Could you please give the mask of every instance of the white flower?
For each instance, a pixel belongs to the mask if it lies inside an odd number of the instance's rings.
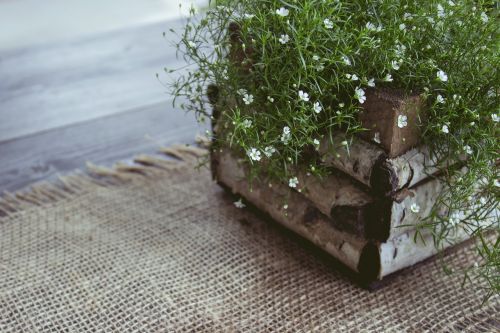
[[[373,23],[369,22],[366,23],[366,28],[371,31],[376,31],[377,29],[377,28]]]
[[[283,207],[284,210],[287,210],[288,208],[288,204],[285,204]]]
[[[412,18],[412,14],[408,13],[404,13],[403,18],[405,20],[411,20]]]
[[[410,207],[411,212],[415,213],[419,213],[420,211],[420,206],[416,203],[412,203]]]
[[[374,135],[373,141],[379,144],[381,143],[380,137],[380,133],[378,132],[377,131]]]
[[[282,34],[279,39],[279,41],[281,44],[285,44],[289,42],[290,39],[288,35],[286,34]]]
[[[243,97],[243,102],[247,105],[251,104],[253,102],[254,98],[252,94],[249,94],[245,93]]]
[[[437,7],[437,13],[438,17],[442,18],[446,16],[443,6],[440,4],[438,4]]]
[[[399,128],[403,128],[407,126],[408,122],[407,124],[407,116],[405,115],[399,115],[398,117],[397,124]]]
[[[449,218],[449,223],[450,223],[452,227],[454,227],[459,224],[461,220],[460,218],[460,214],[458,213],[453,213]]]
[[[401,30],[405,30],[406,29],[406,25],[403,23],[402,22],[399,26],[400,31]]]
[[[288,144],[288,143],[291,138],[290,128],[288,127],[284,127],[283,130],[282,137],[281,135],[281,140],[285,145]]]
[[[500,180],[499,179],[495,179],[494,182],[494,186],[496,187],[500,187]]]
[[[441,131],[446,134],[447,134],[449,133],[449,129],[448,124],[447,126],[446,124],[442,126]]]
[[[252,14],[248,14],[246,13],[245,12],[244,17],[248,19],[251,19],[256,16]]]
[[[251,160],[256,161],[260,161],[261,159],[261,152],[255,148],[251,148],[247,153]]]
[[[267,100],[271,103],[275,102],[274,101],[274,98],[270,96],[267,96]]]
[[[309,94],[301,90],[298,93],[299,99],[306,102],[309,101]]]
[[[191,41],[188,41],[188,44],[190,48],[195,48],[197,46],[195,42]]]
[[[265,146],[264,153],[268,158],[272,156],[276,151],[276,149],[272,146],[267,146],[266,148]]]
[[[499,114],[493,113],[495,114],[491,114],[491,117],[494,122],[499,122],[499,118],[500,119],[498,115]]]
[[[445,99],[442,97],[443,96],[439,94],[436,98],[436,102],[440,104],[444,104],[445,103]]]
[[[485,205],[487,203],[487,199],[484,197],[480,197],[480,199],[479,200],[482,205]]]
[[[314,112],[318,114],[322,111],[322,107],[319,102],[315,102],[313,106],[313,108]]]
[[[250,128],[252,125],[252,121],[248,119],[245,119],[243,122],[243,127],[248,128]]]
[[[368,80],[367,85],[370,87],[375,87],[375,82],[374,78],[370,78],[372,79]]]
[[[393,80],[392,76],[391,74],[387,74],[384,78],[383,81],[388,82],[392,82]]]
[[[294,177],[289,179],[289,187],[294,188],[296,188],[299,182],[297,178],[298,177]]]
[[[345,65],[350,66],[352,65],[350,59],[346,56],[342,56],[342,60]]]
[[[243,203],[241,198],[237,201],[236,201],[233,203],[236,208],[242,209],[246,207],[247,206]]]
[[[313,57],[312,57],[314,61],[316,61],[320,60],[320,57],[317,55],[313,55]]]
[[[490,20],[489,19],[486,13],[484,12],[482,12],[480,16],[482,21],[484,22],[482,23],[486,23]]]
[[[355,94],[354,97],[358,100],[360,104],[363,104],[366,100],[365,91],[359,87],[358,86],[355,90]]]
[[[471,155],[473,154],[473,150],[472,149],[469,145],[465,145],[464,148],[464,152],[465,150],[466,154]]]
[[[399,70],[400,68],[400,63],[398,61],[394,60],[391,63],[392,68],[395,70]]]
[[[287,8],[283,7],[280,8],[276,10],[276,14],[282,17],[285,17],[289,15],[289,10]]]
[[[332,29],[333,27],[333,23],[330,19],[326,18],[323,22],[326,29]]]
[[[313,143],[315,146],[319,146],[320,145],[320,141],[318,139],[314,139],[313,142]]]
[[[358,76],[355,74],[346,74],[346,76],[347,78],[353,80],[351,81],[355,81],[359,80]]]
[[[436,75],[438,79],[439,80],[443,82],[446,82],[448,80],[448,76],[447,75],[444,71],[440,70],[439,70]]]

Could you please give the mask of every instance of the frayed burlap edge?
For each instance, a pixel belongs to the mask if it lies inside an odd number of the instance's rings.
[[[88,162],[85,172],[75,172],[68,175],[60,176],[53,181],[44,181],[36,183],[23,190],[17,191],[13,193],[5,192],[0,196],[0,216],[7,216],[31,208],[55,203],[61,200],[67,200],[92,191],[100,187],[121,186],[127,184],[147,181],[174,171],[179,170],[187,166],[191,167],[202,162],[203,157],[208,156],[207,143],[206,139],[202,137],[197,137],[198,146],[180,144],[159,148],[160,155],[155,156],[149,155],[139,155],[133,158],[133,163],[129,164],[119,162],[111,167],[98,166]]]

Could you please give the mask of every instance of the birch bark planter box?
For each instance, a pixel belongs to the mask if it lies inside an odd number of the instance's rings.
[[[429,153],[424,147],[418,146],[420,132],[414,128],[397,128],[397,115],[403,113],[409,117],[418,118],[419,108],[401,108],[406,105],[418,105],[414,97],[409,104],[396,95],[372,93],[363,114],[365,127],[376,129],[379,133],[377,137],[386,139],[375,142],[361,138],[352,139],[348,150],[338,148],[345,139],[341,134],[331,140],[323,140],[318,150],[323,162],[331,168],[331,173],[322,180],[299,170],[297,174],[301,190],[293,189],[282,183],[256,180],[249,184],[248,169],[241,157],[227,147],[219,147],[211,150],[211,163],[213,176],[220,185],[241,197],[282,225],[307,239],[336,258],[359,275],[362,281],[375,281],[438,253],[431,232],[421,234],[422,237],[415,237],[416,226],[422,218],[428,215],[441,192],[442,184],[429,175],[439,170],[428,166],[431,162]],[[458,227],[448,238],[440,250],[468,239],[468,233]],[[216,136],[219,131],[217,120],[222,110],[215,108],[213,129]],[[412,203],[421,207],[418,214],[411,211]],[[396,138],[406,137],[405,143],[395,145]],[[383,111],[386,115],[386,121],[374,115]],[[263,173],[258,179],[267,179]]]

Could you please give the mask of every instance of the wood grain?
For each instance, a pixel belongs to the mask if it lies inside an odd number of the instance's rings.
[[[131,29],[126,29],[70,42],[40,47],[34,47],[6,52],[0,55],[0,72],[2,76],[0,83],[0,142],[11,139],[79,122],[98,118],[145,105],[163,102],[168,103],[167,91],[158,81],[155,75],[166,67],[178,67],[181,62],[175,59],[175,51],[162,36],[162,31],[167,31],[170,27],[177,28],[181,25],[181,20],[170,23],[153,24]]]
[[[110,116],[68,126],[0,143],[0,193],[4,191],[14,191],[34,182],[53,178],[60,174],[71,172],[75,169],[83,169],[87,161],[99,164],[109,165],[117,161],[132,158],[134,154],[147,153],[154,153],[161,145],[170,145],[176,143],[193,143],[197,132],[202,132],[203,128],[198,126],[193,116],[172,108],[166,103],[159,103]]]

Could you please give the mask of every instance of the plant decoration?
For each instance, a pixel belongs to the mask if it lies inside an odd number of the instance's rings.
[[[432,229],[436,246],[440,247],[454,228],[465,228],[468,232],[479,236],[478,249],[485,260],[465,270],[469,279],[484,278],[493,295],[500,292],[500,241],[485,236],[486,231],[499,228],[498,219],[494,222],[485,219],[486,214],[498,208],[500,189],[497,162],[499,158],[499,76],[498,2],[494,1],[408,1],[388,0],[366,1],[302,0],[211,0],[209,8],[200,16],[193,10],[177,45],[179,52],[189,64],[171,86],[172,95],[182,99],[182,108],[195,112],[201,122],[211,117],[211,107],[207,103],[206,90],[212,83],[218,87],[218,100],[224,103],[224,130],[214,144],[230,147],[244,156],[254,177],[263,167],[267,174],[293,187],[299,186],[295,173],[298,165],[306,166],[310,173],[322,176],[327,171],[314,152],[321,140],[341,131],[347,138],[338,149],[349,150],[350,138],[365,130],[358,120],[368,89],[392,88],[419,95],[425,103],[425,116],[420,117],[418,123],[422,133],[421,143],[430,148],[433,161],[444,170],[437,177],[446,184],[436,205],[449,207],[446,214],[435,208],[429,216],[423,216],[418,228]],[[230,55],[236,37],[243,61],[235,61]],[[407,118],[399,117],[398,127],[409,126]],[[412,207],[412,212],[418,212],[421,207]]]

